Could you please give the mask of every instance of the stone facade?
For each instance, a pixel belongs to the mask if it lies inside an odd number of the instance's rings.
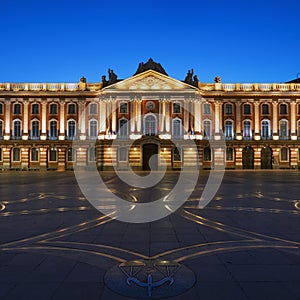
[[[59,170],[72,169],[75,165],[86,169],[96,164],[99,169],[109,169],[114,166],[120,169],[148,169],[150,155],[158,154],[154,162],[154,168],[178,169],[188,166],[204,169],[214,168],[216,163],[231,169],[297,168],[300,164],[300,83],[241,83],[221,83],[219,78],[213,83],[200,83],[196,77],[192,84],[174,79],[150,66],[142,65],[141,71],[126,80],[118,80],[113,72],[114,80],[97,83],[87,83],[84,77],[77,83],[0,83],[0,169],[37,170]],[[226,143],[226,149],[221,149],[212,142],[224,139]],[[190,147],[191,141],[196,147]]]

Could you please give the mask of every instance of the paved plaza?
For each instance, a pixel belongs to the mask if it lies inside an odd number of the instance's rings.
[[[199,182],[189,200],[176,212],[158,221],[136,224],[117,221],[103,215],[86,200],[79,187],[72,171],[60,172],[10,171],[0,172],[0,299],[52,300],[86,300],[165,299],[187,300],[200,299],[252,299],[300,299],[300,171],[272,171],[227,171],[220,187],[213,199],[204,209],[198,208],[198,202],[209,175],[209,171],[200,172]],[[154,187],[143,190],[131,188],[119,181],[113,172],[102,172],[101,175],[109,188],[117,194],[142,202],[151,201],[168,193],[177,181],[179,172],[167,172],[163,180]]]

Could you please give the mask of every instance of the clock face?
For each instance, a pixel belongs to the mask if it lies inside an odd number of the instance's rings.
[[[155,106],[154,102],[150,101],[149,100],[146,104],[146,107],[148,111],[150,111],[154,110]]]

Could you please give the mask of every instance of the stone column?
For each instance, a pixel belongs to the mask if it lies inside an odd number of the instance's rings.
[[[59,126],[60,130],[59,131],[59,140],[64,140],[65,138],[65,101],[64,99],[60,99],[60,121]]]
[[[291,109],[290,118],[291,125],[290,130],[290,135],[292,140],[297,140],[296,125],[296,103],[294,99],[290,102]]]
[[[165,127],[164,128],[165,123],[164,125],[165,121],[164,119],[165,113],[165,101],[163,100],[159,100],[159,128],[161,133],[164,133]]]
[[[10,138],[10,131],[11,123],[10,125],[11,109],[11,101],[10,99],[5,101],[5,131],[4,138],[5,140],[9,140]]]
[[[86,138],[86,120],[85,109],[85,105],[83,101],[79,100],[78,104],[79,108],[79,112],[78,119],[80,131],[80,138],[81,140],[85,140]]]
[[[106,103],[106,130],[108,131],[112,131],[111,124],[111,107],[112,103],[111,100],[108,100]]]
[[[142,119],[141,121],[142,115],[142,100],[138,100],[137,102],[136,115],[137,113],[136,118],[136,130],[138,134],[142,134]]]
[[[199,100],[195,100],[194,103],[194,128],[195,134],[199,134],[201,130],[201,119],[200,108],[201,104]]]
[[[29,103],[28,99],[23,99],[23,105],[24,109],[23,118],[23,129],[22,140],[28,140],[28,120],[29,122],[28,109]]]
[[[131,99],[133,100],[130,103],[130,120],[131,124],[130,125],[130,129],[131,133],[135,133],[135,127],[136,121],[135,123],[136,109],[135,100]]]
[[[215,128],[214,132],[215,138],[218,138],[220,133],[220,104],[219,100],[215,100],[215,107],[214,114],[215,124]]]
[[[254,116],[255,123],[254,126],[254,136],[255,134],[254,139],[256,140],[260,140],[261,138],[260,134],[260,130],[259,113],[259,105],[260,105],[259,101],[255,101],[254,104],[255,109]]]
[[[165,114],[165,131],[168,135],[170,132],[170,103],[167,99],[165,102],[165,109],[166,107]]]
[[[47,136],[47,117],[46,112],[47,114],[47,102],[46,100],[42,100],[42,111],[41,118],[42,122],[41,127],[41,140],[46,140]]]
[[[240,100],[237,100],[235,107],[236,107],[236,121],[235,119],[236,125],[236,138],[237,140],[241,140],[242,139],[241,126],[241,104]]]
[[[185,99],[183,104],[184,108],[184,120],[183,125],[185,132],[184,134],[187,134],[189,130],[189,114],[188,109],[189,99]]]
[[[117,110],[116,112],[117,108],[117,100],[115,99],[113,99],[111,103],[112,110],[111,113],[111,120],[112,118],[111,125],[112,127],[111,128],[112,132],[116,133],[117,131]]]
[[[107,109],[106,107],[106,103],[102,98],[99,103],[100,108],[99,117],[99,124],[100,132],[101,134],[105,134],[106,130],[106,113]]]
[[[273,140],[277,140],[279,139],[278,132],[278,103],[277,101],[273,101],[272,103],[273,117]]]

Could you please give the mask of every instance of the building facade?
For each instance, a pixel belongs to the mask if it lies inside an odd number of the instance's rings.
[[[222,83],[218,76],[213,83],[200,83],[190,70],[183,82],[170,77],[161,66],[150,59],[147,63],[139,65],[137,72],[129,79],[119,80],[111,69],[107,81],[104,75],[100,83],[87,83],[85,78],[81,78],[79,83],[0,83],[0,170],[61,170],[72,169],[74,165],[84,168],[96,165],[100,170],[110,169],[114,166],[120,169],[149,169],[149,158],[155,153],[154,169],[165,166],[169,169],[180,169],[184,166],[195,166],[200,169],[210,169],[215,167],[216,162],[230,169],[262,169],[279,168],[298,169],[300,164],[300,82],[280,83]],[[225,139],[226,149],[221,149],[214,141]],[[196,147],[190,148],[191,140]]]

